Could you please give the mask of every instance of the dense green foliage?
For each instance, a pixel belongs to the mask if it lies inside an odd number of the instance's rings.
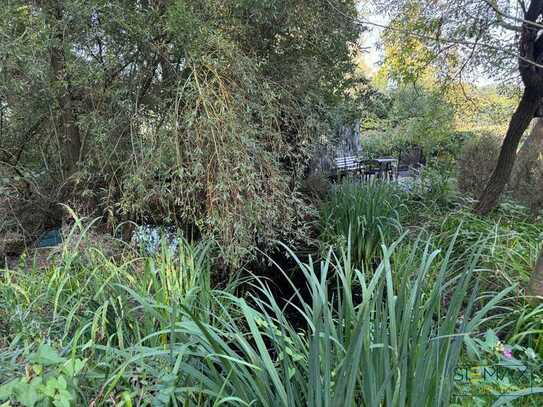
[[[331,219],[323,217],[323,229],[335,245],[324,251],[321,261],[303,261],[284,248],[297,263],[294,271],[277,269],[294,292],[287,308],[271,281],[261,277],[235,278],[220,290],[211,286],[212,247],[203,243],[195,247],[181,240],[177,256],[165,245],[156,256],[141,256],[122,245],[115,257],[106,256],[88,240],[91,225],[78,223],[48,267],[2,271],[0,286],[0,377],[0,400],[9,398],[32,406],[31,399],[52,402],[62,399],[69,405],[117,403],[121,405],[213,405],[221,402],[227,405],[301,406],[334,405],[449,405],[454,402],[468,406],[473,401],[456,395],[476,391],[481,404],[493,399],[492,391],[529,392],[537,397],[543,376],[539,369],[542,353],[541,308],[521,300],[522,286],[537,253],[541,224],[529,223],[530,213],[518,207],[504,206],[495,218],[484,220],[462,209],[462,202],[446,188],[438,188],[445,183],[430,174],[404,192],[390,184],[345,185],[332,192],[326,211],[344,209],[358,226],[348,239],[349,229],[329,229]],[[507,378],[484,383],[455,381],[458,367],[499,363],[531,367],[535,382]],[[364,243],[371,244],[372,261],[366,261]],[[523,398],[527,405],[537,405],[537,398]],[[451,198],[458,210],[450,212]],[[445,222],[435,216],[442,212]]]
[[[384,64],[371,83],[355,64],[359,26],[355,0],[298,1],[276,0],[119,0],[8,0],[0,16],[0,406],[250,406],[319,407],[541,405],[543,394],[543,306],[540,299],[526,295],[543,237],[543,223],[536,206],[522,207],[514,190],[487,218],[472,213],[472,197],[480,193],[494,165],[502,130],[517,100],[513,88],[467,86],[461,76],[462,49],[441,49],[419,37],[401,37],[398,29],[432,33],[443,24],[443,34],[466,35],[464,21],[433,21],[432,4],[401,2],[384,37]],[[392,182],[358,180],[358,173],[336,182],[311,166],[335,148],[334,137],[348,130],[357,121],[362,131],[363,156],[370,157],[422,151],[424,157]],[[27,248],[10,234],[18,232],[34,238],[45,228],[61,226],[62,243],[55,248]],[[518,177],[539,169],[539,154],[532,154]],[[470,3],[456,0],[461,15],[470,9]],[[500,369],[498,374],[480,378],[484,368]]]
[[[323,205],[321,217],[323,232],[321,239],[326,242],[341,247],[346,251],[348,246],[353,260],[356,264],[370,264],[381,252],[381,244],[390,244],[400,236],[401,230],[400,217],[405,210],[403,202],[405,195],[399,187],[387,183],[365,184],[350,183],[339,186],[331,194],[331,198]]]
[[[362,144],[366,153],[371,156],[382,156],[391,155],[398,156],[399,153],[407,151],[414,146],[420,146],[428,158],[442,156],[451,157],[458,151],[461,141],[461,136],[454,128],[454,108],[443,96],[439,89],[429,90],[415,86],[401,86],[401,87],[388,91],[387,95],[391,100],[390,106],[385,117],[365,124],[371,129],[362,136]]]
[[[351,42],[355,42],[361,28],[328,11],[328,5],[307,1],[159,1],[48,0],[43,2],[12,0],[0,12],[0,33],[3,43],[0,52],[0,100],[3,117],[0,141],[0,160],[5,170],[27,179],[16,186],[13,225],[24,225],[30,233],[61,222],[57,202],[68,203],[82,214],[104,215],[111,228],[126,219],[179,225],[191,234],[221,241],[226,261],[235,264],[257,246],[268,245],[273,237],[296,243],[307,235],[304,224],[314,210],[301,199],[300,183],[315,140],[338,120],[335,112],[346,111],[340,107],[348,103],[345,91],[354,81],[346,76],[353,70]],[[337,1],[332,4],[347,15],[355,15],[354,1]]]

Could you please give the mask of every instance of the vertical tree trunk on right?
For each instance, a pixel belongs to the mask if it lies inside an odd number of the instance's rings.
[[[517,159],[513,171],[509,185],[509,188],[514,195],[515,199],[527,206],[535,213],[543,208],[543,161],[541,157],[543,153],[543,118],[537,118],[532,121],[533,125],[529,134],[523,143],[517,155]]]
[[[531,296],[537,296],[543,298],[543,248],[540,253],[538,258],[527,288],[527,294]]]

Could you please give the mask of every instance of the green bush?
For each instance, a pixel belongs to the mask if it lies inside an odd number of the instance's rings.
[[[299,188],[313,145],[321,135],[329,135],[336,111],[343,122],[354,104],[353,85],[352,41],[357,39],[362,28],[354,20],[358,11],[354,0],[332,2],[337,14],[313,2],[292,2],[200,0],[124,2],[120,5],[101,1],[63,0],[56,8],[40,1],[31,5],[16,0],[0,8],[0,36],[4,39],[0,54],[2,65],[1,95],[0,182],[3,191],[6,177],[24,174],[24,188],[14,206],[19,219],[10,219],[10,224],[39,230],[61,225],[62,213],[56,210],[60,201],[89,216],[103,216],[110,229],[127,220],[157,224],[172,224],[221,244],[223,262],[233,270],[259,249],[279,239],[303,245],[316,209],[302,199]],[[28,26],[33,26],[33,36],[25,35]]]
[[[543,209],[543,160],[541,155],[543,151],[543,119],[537,119],[534,124],[530,133],[525,140],[517,155],[514,168],[509,182],[509,186],[513,197],[527,206],[535,213]]]
[[[365,153],[369,156],[398,155],[401,151],[406,151],[416,146],[421,148],[428,160],[435,158],[450,161],[457,155],[459,147],[465,139],[465,135],[454,131],[453,121],[454,109],[437,91],[431,91],[409,86],[401,86],[390,93],[392,103],[386,119],[381,120],[377,130],[367,131],[362,136],[362,145]]]
[[[501,142],[499,138],[490,134],[484,134],[479,137],[475,137],[467,141],[457,161],[458,171],[458,186],[460,191],[475,198],[479,197],[486,185],[495,167],[501,146]]]
[[[422,168],[418,171],[415,179],[407,184],[406,188],[409,192],[409,203],[410,221],[412,222],[424,215],[421,211],[437,213],[445,211],[451,208],[458,200],[458,193],[456,188],[453,170],[447,164],[440,161],[433,161],[432,163]]]
[[[391,154],[396,155],[407,145],[408,141],[403,138],[396,137],[395,133],[384,130],[373,130],[364,133],[361,137],[361,142],[363,154],[369,158],[381,157],[391,155]]]
[[[29,363],[25,376],[14,379],[0,386],[0,401],[5,400],[15,401],[26,407],[32,407],[36,405],[52,406],[72,406],[77,399],[77,392],[81,391],[78,378],[85,366],[85,360],[61,357],[50,345],[43,344],[38,347],[36,352],[26,355],[25,359]]]

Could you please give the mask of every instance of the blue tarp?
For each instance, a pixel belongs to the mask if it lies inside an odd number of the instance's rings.
[[[62,243],[63,239],[59,229],[54,229],[44,233],[37,241],[36,247],[40,248],[53,247],[58,245]]]

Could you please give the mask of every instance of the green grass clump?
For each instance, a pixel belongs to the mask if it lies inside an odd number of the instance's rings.
[[[456,249],[458,252],[465,250],[478,241],[482,241],[482,263],[495,272],[493,279],[509,285],[516,282],[526,282],[529,278],[537,257],[543,236],[543,223],[540,218],[536,218],[523,207],[505,203],[500,206],[498,211],[487,217],[481,217],[473,213],[469,207],[462,207],[457,210],[449,212],[443,219],[435,220],[429,224],[428,230],[436,235],[441,243],[446,242],[460,227],[459,238],[459,244]]]
[[[454,236],[458,235],[452,258],[462,261],[474,245],[478,245],[481,254],[478,275],[483,291],[491,293],[510,287],[515,287],[508,299],[494,314],[494,321],[490,326],[498,332],[500,336],[510,344],[532,348],[543,357],[543,336],[542,307],[538,301],[526,296],[525,288],[533,271],[543,240],[543,222],[526,208],[506,201],[500,205],[495,212],[485,217],[474,214],[469,206],[461,206],[443,213],[443,217],[435,218],[425,215],[427,219],[421,229],[426,233],[433,236],[434,246],[440,247],[448,243]]]
[[[402,229],[400,221],[402,214],[406,211],[405,202],[406,196],[398,186],[392,183],[382,182],[372,183],[348,183],[339,185],[331,194],[330,198],[321,211],[322,239],[327,243],[346,248],[349,240],[352,259],[356,264],[369,264],[380,255],[380,247],[382,243],[389,244],[399,237]]]

